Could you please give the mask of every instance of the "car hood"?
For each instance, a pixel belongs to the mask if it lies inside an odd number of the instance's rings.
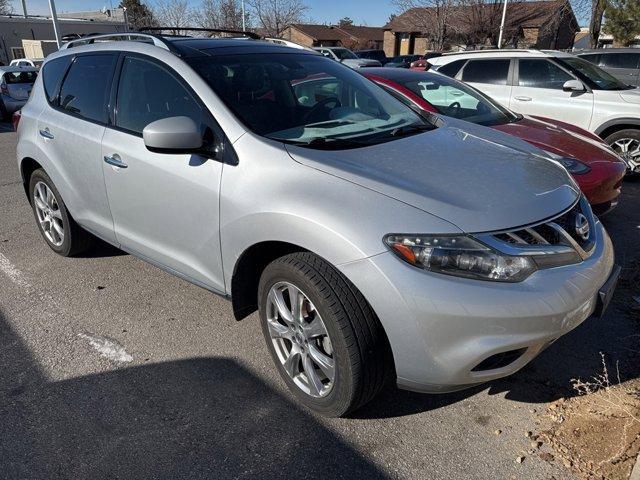
[[[624,101],[629,103],[640,104],[640,87],[635,88],[627,90],[623,90],[619,92],[620,96]]]
[[[524,116],[521,120],[511,123],[493,126],[493,128],[522,139],[542,149],[558,155],[574,158],[588,164],[601,161],[620,162],[619,158],[600,140],[596,140],[587,133],[583,135],[576,131],[566,129],[550,119],[541,119]]]
[[[561,165],[547,158],[536,148],[515,138],[487,128],[446,118],[443,126],[431,131],[368,147],[336,151],[317,150],[291,145],[286,146],[293,159],[303,164],[347,180],[418,208],[454,224],[463,231],[472,233],[507,229],[537,222],[561,212],[575,202],[579,195],[577,186]]]

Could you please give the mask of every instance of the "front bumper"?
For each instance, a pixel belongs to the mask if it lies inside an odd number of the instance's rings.
[[[617,205],[622,185],[622,181],[626,171],[626,165],[621,161],[616,162],[608,161],[590,163],[591,170],[588,174],[574,176],[580,187],[592,206],[594,212],[598,215],[602,215],[610,211]]]
[[[597,303],[598,291],[607,280],[615,264],[612,243],[602,225],[598,221],[595,251],[589,258],[578,264],[537,271],[523,282],[510,284],[466,279],[436,274],[418,269],[403,262],[390,253],[384,253],[359,261],[339,266],[340,270],[359,288],[375,310],[387,334],[393,352],[398,384],[401,388],[426,392],[449,392],[508,375],[520,369],[551,343],[577,326],[593,313]],[[511,362],[498,368],[478,369],[490,356],[517,351],[519,355]]]

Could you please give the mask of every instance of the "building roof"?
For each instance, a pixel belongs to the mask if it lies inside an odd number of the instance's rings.
[[[352,25],[345,25],[338,28],[347,32],[356,37],[376,41],[384,41],[384,29],[380,27],[360,26]]]
[[[361,39],[377,41],[382,41],[384,36],[384,30],[380,27],[375,27],[348,25],[340,27],[339,26],[315,24],[294,24],[293,27],[317,41],[340,41],[344,43]]]
[[[570,4],[567,0],[539,0],[508,3],[506,24],[526,28],[539,28],[564,10],[573,14]],[[382,29],[400,32],[424,32],[430,29],[429,22],[435,22],[435,7],[423,7],[421,8],[412,8],[397,16],[385,25]],[[477,6],[463,6],[453,7],[446,24],[453,30],[464,30],[471,20],[471,15],[477,14],[477,8],[483,8],[482,14],[487,18],[495,17],[499,25],[503,3],[490,3]],[[577,22],[574,16],[573,19],[577,27]]]

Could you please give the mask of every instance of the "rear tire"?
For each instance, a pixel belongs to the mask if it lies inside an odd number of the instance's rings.
[[[63,256],[72,256],[86,251],[93,243],[94,237],[75,222],[68,211],[62,197],[52,181],[43,169],[37,169],[32,173],[29,183],[29,190],[30,200],[38,228],[48,246],[55,252]]]
[[[625,129],[616,132],[606,137],[605,142],[609,145],[620,155],[627,165],[627,172],[636,174],[640,173],[640,129]]]
[[[263,331],[268,348],[280,374],[290,390],[303,405],[324,416],[333,417],[343,416],[369,402],[392,377],[393,363],[387,338],[377,317],[364,297],[347,278],[331,265],[313,253],[299,252],[278,258],[267,266],[261,276],[258,293],[259,309]],[[289,316],[290,322],[285,319],[273,299],[278,291]],[[291,303],[292,295],[300,300],[300,315],[296,315]],[[306,374],[309,369],[319,382],[314,389]],[[295,352],[299,356],[287,364],[287,350],[292,358]],[[306,335],[311,329],[316,335]]]

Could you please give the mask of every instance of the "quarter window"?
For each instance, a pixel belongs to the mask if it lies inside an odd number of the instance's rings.
[[[110,84],[116,59],[116,55],[84,55],[76,58],[62,84],[59,101],[59,106],[69,112],[86,119],[106,124],[107,116],[107,107]]]
[[[148,124],[160,119],[177,116],[186,116],[194,120],[197,125],[201,125],[203,121],[203,110],[183,85],[168,71],[156,63],[137,57],[127,57],[124,61],[118,89],[116,122],[117,126],[129,131],[140,134]]]
[[[561,90],[566,81],[574,79],[572,76],[550,61],[535,59],[519,59],[519,86],[528,87],[550,89],[556,89]]]
[[[470,82],[490,84],[501,85],[506,85],[507,81],[510,63],[510,59],[496,59],[494,60],[472,60],[467,63],[463,71],[462,80],[466,82]]]
[[[43,74],[42,72],[44,89],[49,102],[53,102],[57,94],[60,82],[70,63],[73,57],[69,54],[68,56],[60,57],[46,62],[43,68]]]

